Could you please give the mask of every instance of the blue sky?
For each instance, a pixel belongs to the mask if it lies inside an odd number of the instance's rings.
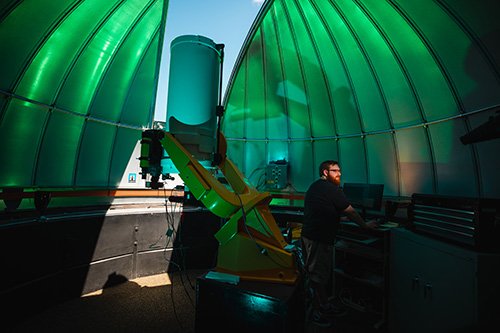
[[[167,15],[165,38],[162,61],[160,69],[159,84],[155,114],[155,120],[164,121],[166,116],[166,107],[168,84],[169,50],[171,41],[179,35],[200,35],[210,38],[216,43],[224,44],[224,54],[223,83],[222,90],[223,94],[242,45],[261,7],[264,0],[169,0],[169,7]]]

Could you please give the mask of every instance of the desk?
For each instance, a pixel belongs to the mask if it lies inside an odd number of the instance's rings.
[[[288,222],[297,223],[303,223],[303,207],[287,206],[271,206],[270,208],[271,212],[277,223],[281,227],[288,227]]]
[[[338,231],[335,247],[334,287],[336,296],[346,305],[363,313],[367,322],[377,329],[385,328],[388,319],[389,265],[389,244],[391,227],[380,227],[376,229],[365,229],[352,222],[342,222]]]

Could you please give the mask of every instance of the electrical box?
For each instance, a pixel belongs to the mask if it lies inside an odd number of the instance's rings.
[[[266,189],[281,189],[285,188],[288,184],[288,162],[284,160],[279,160],[277,161],[273,161],[268,164],[266,168]]]
[[[197,278],[196,289],[195,333],[208,331],[252,333],[254,332],[299,333],[303,332],[305,310],[303,301],[304,297],[303,281],[292,285],[288,285],[258,281],[240,281],[237,285],[208,278],[207,273]]]

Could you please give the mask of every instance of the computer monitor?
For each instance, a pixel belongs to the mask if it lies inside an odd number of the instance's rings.
[[[353,207],[361,209],[365,214],[366,210],[375,211],[380,211],[382,207],[384,184],[377,184],[355,183],[344,183],[343,188],[344,193]]]

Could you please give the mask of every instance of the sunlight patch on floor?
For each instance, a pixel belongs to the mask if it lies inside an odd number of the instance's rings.
[[[154,275],[149,276],[141,277],[134,279],[128,281],[133,282],[137,284],[141,287],[155,287],[169,285],[171,284],[171,279],[168,273],[164,273],[160,274]],[[104,294],[102,289],[82,295],[81,297],[95,296]]]

